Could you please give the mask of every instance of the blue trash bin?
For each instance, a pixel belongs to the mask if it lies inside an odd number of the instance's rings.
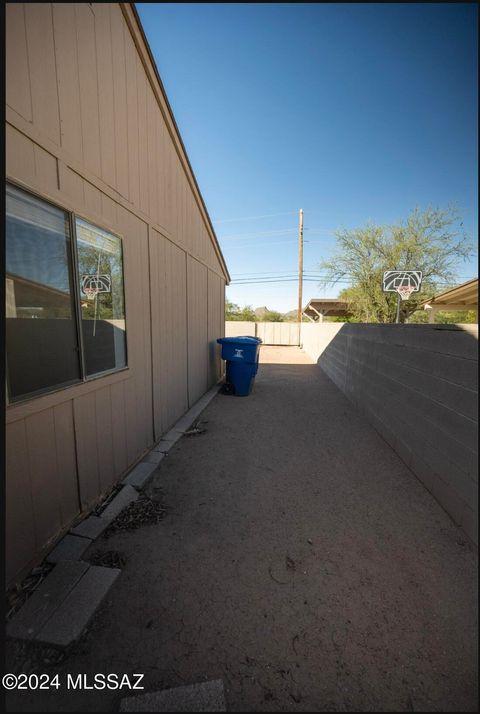
[[[235,395],[240,396],[247,396],[251,391],[254,379],[258,369],[258,365],[261,339],[249,336],[241,336],[239,337],[220,338],[216,340],[222,347],[222,359],[226,360],[226,383],[232,386]]]

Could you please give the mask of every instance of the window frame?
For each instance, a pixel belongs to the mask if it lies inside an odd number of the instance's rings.
[[[129,359],[126,298],[125,289],[124,236],[108,228],[104,228],[85,214],[65,207],[51,199],[17,181],[7,178],[5,184],[5,189],[8,185],[50,205],[66,214],[70,237],[71,252],[68,268],[71,278],[71,291],[73,302],[72,317],[75,321],[75,331],[77,343],[75,349],[78,355],[80,377],[67,383],[60,384],[50,387],[45,387],[13,399],[10,390],[7,356],[5,352],[5,367],[6,405],[12,407],[58,392],[85,384],[115,374],[130,370]],[[78,258],[77,236],[76,221],[77,217],[99,230],[109,233],[120,241],[122,272],[122,291],[125,325],[125,365],[88,375],[86,373],[86,369],[82,323],[80,288],[78,268],[79,263]]]

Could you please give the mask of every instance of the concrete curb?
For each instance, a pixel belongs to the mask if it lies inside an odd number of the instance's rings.
[[[120,712],[226,712],[223,680],[214,680],[206,682],[184,686],[122,699],[120,705]]]
[[[147,484],[168,452],[179,440],[210,402],[220,389],[219,383],[207,392],[195,405],[182,416],[172,428],[128,474],[121,482],[121,489],[98,516],[90,515],[67,533],[44,559],[56,565],[39,588],[26,602],[7,625],[7,635],[15,638],[34,640],[65,648],[78,639],[120,573],[118,569],[93,566],[80,559],[84,552],[125,508],[139,498],[140,492]]]
[[[67,648],[79,638],[88,624],[121,571],[117,569],[94,566],[82,561],[73,561],[63,560],[58,562],[53,570],[7,625],[6,634],[11,637],[24,640],[31,640],[63,648]]]

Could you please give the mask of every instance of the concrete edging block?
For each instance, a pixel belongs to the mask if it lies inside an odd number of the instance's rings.
[[[50,563],[57,563],[61,561],[72,561],[79,560],[92,541],[92,539],[74,534],[66,534],[63,538],[46,557],[46,561]]]
[[[124,484],[128,484],[139,490],[144,486],[157,467],[156,463],[147,462],[144,460],[135,467],[122,482]]]
[[[122,699],[120,706],[120,712],[226,712],[223,680],[214,680],[205,682],[184,686]]]
[[[75,586],[89,568],[89,564],[82,561],[62,561],[57,564],[39,587],[23,605],[8,624],[6,630],[7,635],[15,638],[31,640],[36,638],[38,633],[61,605]]]
[[[100,518],[106,521],[110,522],[125,508],[131,503],[137,500],[139,496],[138,492],[134,487],[129,484],[126,484],[100,515]]]
[[[86,572],[37,634],[36,639],[45,643],[66,648],[81,636],[82,632],[88,624],[121,571],[117,569],[94,566],[90,566]]]
[[[89,538],[93,541],[108,527],[108,521],[97,516],[91,515],[69,531],[71,534],[81,536],[84,538]]]

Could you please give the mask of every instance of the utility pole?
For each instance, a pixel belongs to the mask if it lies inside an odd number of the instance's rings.
[[[302,301],[303,279],[303,209],[300,209],[299,216],[299,271],[298,298],[298,302],[297,321],[301,324],[302,318]]]

